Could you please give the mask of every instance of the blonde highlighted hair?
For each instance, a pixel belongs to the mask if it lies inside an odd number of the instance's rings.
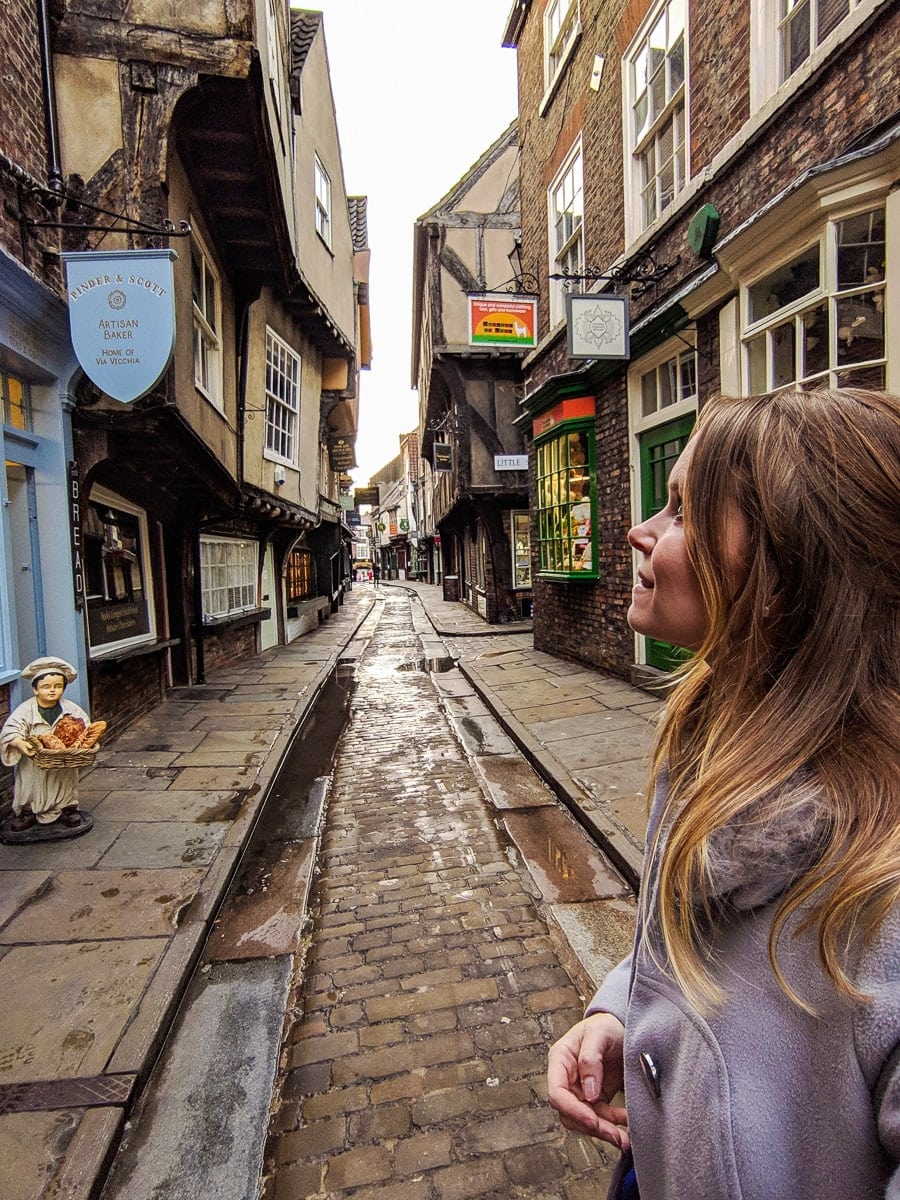
[[[656,916],[670,968],[687,995],[701,1010],[724,999],[702,956],[705,922],[717,912],[709,875],[710,839],[717,829],[746,817],[776,819],[787,782],[800,770],[812,778],[819,790],[821,810],[816,858],[779,900],[769,939],[769,960],[782,989],[804,1008],[779,969],[776,944],[788,918],[802,909],[801,927],[817,929],[821,965],[843,994],[861,1000],[848,971],[847,948],[872,937],[892,906],[900,902],[900,798],[898,792],[900,521],[900,399],[885,393],[847,389],[714,400],[704,408],[695,431],[683,496],[686,547],[708,612],[708,632],[669,701],[655,751],[654,774],[667,767],[669,784]],[[745,581],[736,588],[727,539],[736,518],[748,533]]]

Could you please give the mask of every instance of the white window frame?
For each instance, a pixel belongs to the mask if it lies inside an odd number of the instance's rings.
[[[301,358],[291,346],[268,326],[266,332],[265,399],[265,440],[263,458],[296,468],[298,460],[298,441],[301,389]]]
[[[580,9],[580,0],[549,0],[543,16],[543,60],[545,92],[539,105],[539,115],[543,116],[573,55],[582,33]]]
[[[750,113],[755,113],[771,98],[778,95],[778,102],[783,102],[882,4],[886,0],[850,0],[850,10],[830,33],[815,46],[811,44],[809,56],[790,74],[784,75],[780,32],[784,0],[751,0],[750,11]]]
[[[201,535],[200,540],[202,608],[204,623],[236,616],[258,608],[259,584],[259,544],[256,540],[206,535]],[[220,577],[213,581],[210,577],[213,572],[218,572]],[[222,557],[223,562],[211,562],[212,557]],[[236,603],[232,603],[231,592],[237,592]],[[225,605],[219,602],[218,597],[224,597]]]
[[[851,386],[848,376],[855,372],[881,368],[887,385],[889,338],[887,316],[889,296],[887,261],[888,213],[883,199],[871,198],[868,202],[830,215],[823,223],[817,236],[766,262],[764,268],[743,280],[740,289],[741,386],[743,394],[797,387],[805,388]],[[882,278],[838,289],[838,233],[841,223],[878,210],[883,208],[885,215],[885,271]],[[752,287],[815,246],[819,250],[819,284],[796,299],[754,321],[749,320],[749,294]],[[865,306],[873,294],[879,298],[880,307],[868,305],[881,316],[883,353],[879,357],[853,362],[839,363],[843,328],[841,318],[856,298]],[[807,328],[803,317],[824,306],[827,314],[827,365],[814,370],[803,371],[804,340]],[[778,332],[790,329],[793,339],[793,377],[778,380],[775,371],[778,355]],[[751,347],[765,347],[764,379],[753,378]]]
[[[547,192],[549,269],[550,276],[567,270],[575,274],[583,273],[585,260],[584,231],[584,183],[582,142],[580,136],[567,156]],[[550,328],[565,319],[565,298],[569,284],[564,280],[550,279]],[[560,212],[556,201],[559,196],[563,202],[562,216],[571,207],[573,214],[572,230],[557,245],[557,217]],[[582,284],[576,284],[576,290],[581,290]]]
[[[209,253],[194,225],[191,244],[191,273],[193,329],[194,384],[197,390],[215,407],[221,412],[224,408],[224,399],[221,328],[222,324],[222,295],[220,278]],[[194,282],[195,255],[200,269],[200,304],[195,294]],[[212,315],[209,311],[211,301],[207,291],[211,282],[212,288]]]
[[[104,642],[95,647],[90,642],[90,625],[88,620],[87,627],[90,660],[98,660],[134,646],[155,642],[157,638],[157,629],[154,596],[154,583],[151,566],[147,512],[118,495],[99,486],[90,489],[87,503],[107,506],[137,518],[140,538],[140,566],[149,627],[147,632],[113,642]],[[90,606],[91,598],[86,596],[86,604]]]
[[[689,50],[687,16],[687,0],[665,0],[654,5],[623,57],[623,119],[626,241],[628,245],[672,210],[690,183]],[[635,127],[638,98],[646,89],[638,86],[638,65],[660,23],[679,12],[683,23],[682,80],[674,85],[669,72],[678,59],[670,53],[677,41],[667,30],[666,52],[661,65],[664,74],[665,102],[655,118],[649,118],[639,132]],[[669,128],[672,136],[672,153],[664,162],[672,162],[672,195],[663,203],[663,171],[659,160]],[[653,153],[656,159],[650,180],[644,179],[645,157]],[[654,190],[654,212],[649,216],[646,210],[646,194],[652,182]]]
[[[641,435],[653,429],[696,413],[698,409],[698,394],[684,395],[673,403],[656,408],[655,412],[648,414],[643,413],[643,377],[648,373],[659,369],[674,360],[679,364],[693,353],[694,359],[693,370],[695,384],[698,377],[699,366],[696,349],[696,328],[688,328],[677,338],[670,339],[636,361],[630,366],[627,374],[632,522],[637,525],[642,519]],[[642,664],[647,662],[646,640],[642,635],[634,633],[634,662]],[[636,551],[633,555],[634,578],[637,579],[638,556]]]
[[[315,225],[318,235],[330,250],[332,245],[332,188],[331,179],[317,153],[314,159],[314,185]]]

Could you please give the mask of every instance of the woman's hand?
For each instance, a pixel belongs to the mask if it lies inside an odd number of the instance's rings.
[[[36,752],[35,747],[27,740],[21,737],[17,737],[10,740],[9,744],[20,751],[20,753],[30,758],[35,756]]]
[[[630,1145],[625,1108],[611,1106],[609,1102],[622,1087],[624,1074],[623,1057],[624,1025],[610,1013],[597,1013],[586,1018],[574,1026],[550,1048],[547,1074],[549,1103],[559,1112],[562,1125],[570,1131],[595,1137],[625,1151]]]

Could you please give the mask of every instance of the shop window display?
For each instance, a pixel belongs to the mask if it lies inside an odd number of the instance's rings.
[[[596,578],[596,505],[592,482],[594,475],[594,437],[589,427],[568,424],[536,445],[536,475],[538,563],[542,575],[561,575],[573,578]]]

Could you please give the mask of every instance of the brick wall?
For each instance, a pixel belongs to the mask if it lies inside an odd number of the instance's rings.
[[[204,630],[204,661],[206,675],[213,671],[236,664],[257,654],[257,625],[253,623],[236,627],[224,627]]]
[[[0,113],[2,117],[0,148],[11,161],[41,183],[47,182],[48,159],[37,22],[37,5],[29,0],[6,0],[3,10],[3,35],[0,39]],[[21,261],[49,286],[60,293],[62,284],[58,260],[44,257],[43,248],[56,245],[58,240],[54,231],[40,231],[37,237],[23,238],[19,224],[6,209],[7,202],[14,207],[18,204],[15,183],[0,175],[0,244]],[[48,216],[32,204],[28,210],[32,216]]]
[[[90,713],[92,719],[108,721],[108,728],[102,743],[106,746],[140,717],[154,708],[163,700],[164,692],[163,657],[156,653],[115,662],[92,664],[89,668]]]

